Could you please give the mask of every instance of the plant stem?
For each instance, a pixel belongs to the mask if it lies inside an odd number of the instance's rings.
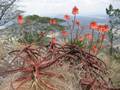
[[[79,35],[79,31],[80,29],[78,24],[78,28],[76,34],[76,40],[78,40]]]
[[[99,36],[100,38],[100,33],[99,31],[97,39],[96,46],[98,46],[100,40]]]
[[[93,45],[94,37],[94,30],[92,28],[92,39],[90,43],[90,47],[89,52],[90,53],[92,45]]]
[[[100,45],[98,49],[98,52],[95,54],[97,55],[101,49],[104,39],[103,37],[100,44]],[[102,34],[105,35],[105,34],[106,33]]]
[[[71,45],[73,42],[73,33],[75,26],[76,14],[74,17],[73,24],[71,30],[70,34],[71,32]]]

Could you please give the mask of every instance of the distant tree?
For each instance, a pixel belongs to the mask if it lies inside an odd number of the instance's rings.
[[[0,0],[0,26],[1,26],[7,23],[16,17],[16,13],[14,7],[14,3],[18,0]]]
[[[114,9],[112,5],[110,4],[108,8],[106,8],[106,13],[108,14],[109,18],[110,30],[108,34],[110,43],[111,44],[110,51],[111,56],[113,52],[113,45],[114,41],[118,40],[119,38],[120,40],[120,33],[119,35],[120,31],[120,9]]]

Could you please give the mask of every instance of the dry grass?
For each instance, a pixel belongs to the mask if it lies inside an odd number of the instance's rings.
[[[51,71],[62,75],[64,77],[61,77],[61,79],[54,77],[51,78],[47,77],[42,77],[38,80],[36,81],[35,79],[34,82],[35,80],[34,85],[31,81],[26,83],[21,87],[18,89],[16,90],[31,90],[29,89],[34,90],[50,90],[45,86],[42,84],[44,83],[40,81],[43,80],[48,83],[53,84],[50,86],[54,85],[57,89],[53,89],[56,90],[82,90],[80,84],[80,78],[83,82],[85,80],[81,79],[83,78],[87,79],[84,76],[84,73],[86,76],[86,73],[84,69],[85,68],[79,67],[81,68],[75,69],[73,67],[73,71],[72,69],[70,70],[69,71],[70,67],[69,63],[64,63],[66,62],[62,63],[66,65],[60,66],[60,68],[56,68],[56,66],[55,66],[56,64],[52,66],[53,67],[46,68],[45,71]],[[11,79],[13,80],[11,81],[9,78],[11,78],[11,76],[7,76],[9,77],[5,79],[10,80],[8,81],[4,80],[4,82],[1,86],[3,87],[1,88],[8,87],[4,89],[6,90],[9,90],[10,89],[14,90],[15,87],[16,89],[17,85],[18,87],[20,83],[19,82],[11,84],[12,81],[14,81],[15,81],[17,77],[18,79],[20,74],[18,74],[14,76],[15,77]],[[93,78],[88,78],[89,81]],[[41,86],[36,85],[38,84]],[[76,57],[75,60],[77,60]],[[5,83],[8,82],[10,83]],[[32,86],[31,88],[29,87]],[[81,75],[82,73],[83,75]],[[2,90],[4,90],[3,88]],[[63,58],[64,60],[64,57]]]
[[[48,82],[53,84],[53,85],[57,87],[57,89],[55,90],[81,90],[79,84],[79,83],[77,79],[78,78],[75,78],[74,74],[68,71],[68,67],[67,65],[65,66],[61,66],[61,68],[55,68],[55,66],[50,68],[51,70],[52,68],[52,71],[59,73],[61,73],[62,74],[64,78],[60,79],[62,80],[52,77],[54,78],[50,78],[46,77],[42,78],[44,80]],[[8,77],[4,79],[4,81],[1,86],[0,89],[1,90],[16,90],[14,89],[16,87],[20,84],[18,83],[11,84],[11,80],[14,81],[15,79],[15,78],[19,77],[20,73],[18,73],[14,75],[9,75]],[[33,87],[30,87],[32,82],[31,81],[25,84],[17,90],[47,90],[49,90],[45,87],[44,87],[40,89],[39,87],[35,87],[37,88],[35,89],[34,85]],[[41,85],[43,84],[39,82],[40,86]],[[14,88],[13,87],[14,85]]]
[[[57,78],[53,77],[53,78],[44,77],[40,79],[42,79],[52,84],[58,88],[55,90],[82,90],[80,86],[79,81],[77,77],[80,76],[80,72],[78,73],[73,71],[67,70],[69,69],[69,65],[66,64],[66,65],[61,66],[61,68],[55,68],[55,66],[50,67],[49,70],[51,70],[57,73],[59,73],[63,75],[65,77],[61,79],[61,80]],[[110,56],[104,54],[99,56],[107,65],[110,73],[108,74],[111,76],[109,76],[111,79],[113,83],[113,86],[118,87],[120,86],[120,63],[117,62],[113,60],[110,60]],[[3,82],[0,86],[0,90],[16,90],[14,89],[16,87],[20,84],[18,83],[11,84],[11,82],[15,80],[15,79],[19,77],[20,73],[18,73],[14,75],[10,75],[6,77],[3,81]],[[34,87],[34,86],[31,89],[30,87],[32,82],[31,81],[25,84],[21,87],[20,86],[19,90],[48,90],[46,87],[41,88],[41,89],[37,87],[36,89]],[[7,54],[3,53],[2,56],[3,54],[3,56]],[[40,85],[43,85],[41,84],[43,83],[39,82]],[[1,50],[1,51],[5,49],[4,48],[2,49]],[[17,46],[19,45],[14,45]],[[35,85],[37,84],[33,84]],[[13,87],[14,85],[14,88]]]
[[[119,63],[114,60],[110,61],[109,69],[110,73],[110,76],[114,87],[120,87],[120,63]]]
[[[108,68],[109,76],[111,79],[111,80],[113,87],[120,87],[120,62],[119,61],[120,59],[115,59],[114,56],[110,56],[107,52],[107,54],[104,53],[100,55],[100,58],[103,59],[103,60],[106,64]]]

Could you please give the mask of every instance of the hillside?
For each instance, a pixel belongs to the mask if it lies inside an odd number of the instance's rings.
[[[36,15],[28,15],[30,16],[26,16],[25,19],[27,20],[28,19],[34,21],[36,21],[42,23],[49,23],[49,21],[51,18],[49,17],[43,17]],[[64,22],[64,20],[62,19],[57,18],[53,18],[54,19],[56,19],[58,23]]]

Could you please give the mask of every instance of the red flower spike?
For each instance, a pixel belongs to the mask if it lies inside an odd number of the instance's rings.
[[[79,9],[75,6],[72,11],[72,14],[75,15],[79,13]]]
[[[90,23],[90,28],[93,29],[97,29],[98,27],[97,23],[94,21]]]
[[[98,28],[99,31],[104,33],[109,31],[109,29],[108,25],[99,25]]]
[[[98,50],[96,45],[95,45],[92,46],[92,50],[95,54]]]
[[[102,25],[98,25],[98,29],[101,33],[102,32],[104,28],[103,27]]]
[[[63,37],[67,37],[69,33],[68,32],[63,30],[62,32],[61,30],[61,33]]]
[[[104,25],[104,32],[108,32],[109,30],[109,26],[108,25]]]
[[[68,15],[64,15],[64,19],[66,20],[70,20],[70,16]]]
[[[79,41],[81,42],[85,39],[82,37],[83,36],[79,37]]]
[[[50,19],[50,24],[55,25],[57,24],[57,21],[54,19]]]
[[[19,15],[17,19],[18,20],[18,24],[21,25],[23,24],[23,16]]]
[[[85,38],[89,40],[92,40],[93,38],[92,34],[85,34]]]
[[[80,21],[78,20],[75,21],[77,25],[80,25]]]

